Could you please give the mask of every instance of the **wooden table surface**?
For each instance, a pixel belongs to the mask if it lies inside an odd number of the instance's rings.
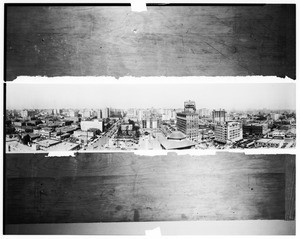
[[[294,220],[295,212],[295,155],[246,155],[239,153],[219,153],[213,156],[195,156],[170,154],[166,156],[138,156],[131,153],[84,153],[73,157],[48,157],[44,154],[7,154],[5,160],[6,170],[5,193],[5,215],[6,223],[54,223],[77,222],[106,222],[151,221],[224,220],[279,219]]]
[[[225,6],[149,6],[147,12],[132,12],[130,6],[18,6],[8,5],[6,9],[6,80],[10,81],[21,75],[38,76],[112,76],[116,77],[127,76],[224,76],[270,75],[295,77],[295,5]]]

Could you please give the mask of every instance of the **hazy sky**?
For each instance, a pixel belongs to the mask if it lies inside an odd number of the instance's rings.
[[[7,109],[54,108],[100,108],[104,107],[123,108],[146,108],[150,107],[161,108],[183,108],[184,101],[189,100],[195,100],[197,109],[202,108],[218,109],[220,108],[242,110],[251,109],[295,109],[296,99],[295,83],[286,83],[274,84],[270,83],[262,84],[242,84],[238,83],[214,84],[124,84],[75,84],[69,85],[65,84],[61,85],[45,84],[18,84],[7,84],[6,97],[6,101]]]

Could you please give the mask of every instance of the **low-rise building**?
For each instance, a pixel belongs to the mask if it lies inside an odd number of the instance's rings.
[[[268,134],[269,139],[270,138],[284,139],[286,135],[287,130],[275,130],[271,132]]]
[[[47,140],[43,140],[36,142],[39,146],[41,149],[46,149],[56,144],[58,144],[62,141],[51,139],[45,139]]]
[[[61,140],[63,140],[70,137],[72,135],[69,133],[63,133],[65,134],[57,135],[56,134],[56,139]]]
[[[221,143],[235,142],[239,140],[243,139],[243,136],[241,123],[237,122],[223,122],[225,123],[220,123],[216,125],[215,126],[215,141]]]
[[[130,134],[130,135],[132,134],[133,126],[133,125],[128,123],[124,123],[120,125],[122,134]]]
[[[265,139],[260,139],[256,141],[256,147],[262,147],[275,148],[279,148],[284,144],[284,140],[282,139],[271,139],[263,138]]]
[[[58,127],[54,130],[57,132],[60,132],[62,134],[68,133],[72,134],[76,129],[74,127],[70,126],[64,126],[62,127]]]
[[[35,134],[39,134],[39,135],[47,137],[51,137],[51,133],[54,132],[54,129],[50,127],[43,127],[40,129],[34,129],[33,132]]]
[[[195,142],[192,141],[186,138],[188,137],[183,133],[179,131],[174,131],[165,138],[165,137],[161,135],[162,136],[158,137],[159,142],[162,148],[168,150],[172,150],[189,149],[195,146]]]
[[[26,122],[22,121],[13,121],[12,124],[13,125],[17,127],[19,127],[26,126]]]
[[[101,120],[95,119],[97,120],[89,121],[81,121],[80,124],[81,130],[85,131],[89,131],[87,130],[92,128],[99,129],[102,133],[103,131],[103,121]]]
[[[67,151],[76,150],[80,148],[80,145],[76,143],[66,142],[61,142],[59,143],[54,145],[48,148],[47,151]]]
[[[268,133],[269,131],[268,126],[267,124],[263,124],[253,123],[254,124],[249,124],[243,125],[243,136],[245,137],[250,135],[261,136],[262,136]]]
[[[272,119],[275,121],[276,121],[280,118],[281,114],[276,113],[272,113],[270,114]]]
[[[88,131],[76,130],[75,132],[74,130],[73,137],[75,138],[80,142],[85,143],[89,142],[94,136],[95,138],[95,132],[93,131]]]

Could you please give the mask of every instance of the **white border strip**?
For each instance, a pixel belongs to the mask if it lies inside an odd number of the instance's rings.
[[[162,76],[152,77],[134,77],[128,76],[117,79],[115,77],[105,76],[84,76],[80,77],[76,76],[49,77],[37,76],[19,76],[13,81],[6,82],[9,84],[17,84],[21,83],[28,84],[221,84],[219,83],[228,84],[242,84],[271,83],[292,83],[296,84],[296,80],[287,77],[283,78],[272,76],[235,76],[237,77],[228,76],[220,77],[222,76],[213,77],[193,76],[171,77]]]

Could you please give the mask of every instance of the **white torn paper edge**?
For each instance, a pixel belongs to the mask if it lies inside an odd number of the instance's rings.
[[[145,230],[145,233],[146,237],[154,238],[161,237],[161,232],[160,227],[156,227],[158,228],[154,228],[153,230]]]
[[[134,155],[143,156],[152,156],[165,155],[165,156],[167,155],[169,151],[165,150],[164,151],[162,150],[137,150],[133,151],[130,151],[134,153]]]
[[[49,152],[47,156],[45,157],[75,157],[77,152],[75,151],[52,151],[54,152]]]
[[[17,151],[5,152],[8,154],[21,154],[25,153],[38,154],[49,154],[45,157],[70,157],[68,156],[74,157],[80,153],[97,153],[95,154],[102,153],[100,154],[109,153],[117,153],[128,154],[132,153],[138,156],[159,156],[176,155],[180,156],[185,155],[197,156],[212,155],[220,154],[233,153],[249,155],[277,155],[281,154],[283,155],[287,154],[292,155],[296,155],[297,151],[297,148],[285,149],[273,149],[260,148],[256,149],[237,149],[215,150],[197,150],[193,149],[185,150],[125,150],[127,151],[121,150],[99,150],[91,151],[93,150],[77,151],[25,151],[19,152],[21,151]]]
[[[111,76],[62,76],[58,77],[36,76],[19,76],[14,80],[5,83],[12,84],[16,83],[33,84],[87,84],[85,83],[94,84],[118,84],[122,83],[127,84],[189,84],[216,84],[223,83],[230,84],[269,83],[296,83],[296,81],[288,77],[282,78],[274,76],[270,77],[262,76],[242,76],[236,77],[232,76],[216,77],[194,76],[168,77],[170,76],[139,77],[127,76],[121,77],[117,79]]]
[[[135,12],[140,12],[147,11],[146,3],[145,0],[131,0],[131,10]]]

